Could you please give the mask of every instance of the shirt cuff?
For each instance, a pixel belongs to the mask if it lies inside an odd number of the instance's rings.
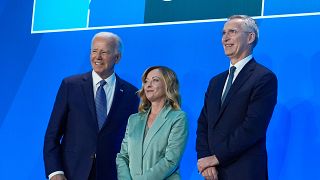
[[[64,172],[62,171],[56,171],[50,174],[49,175],[49,180],[54,176],[60,174],[64,175]]]

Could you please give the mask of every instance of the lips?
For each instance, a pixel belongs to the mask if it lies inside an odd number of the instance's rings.
[[[97,65],[102,65],[102,62],[100,61],[95,61],[94,64]]]

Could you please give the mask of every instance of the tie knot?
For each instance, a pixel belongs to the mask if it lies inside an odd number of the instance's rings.
[[[104,80],[102,80],[99,82],[101,87],[103,87],[106,83],[106,81]]]
[[[234,73],[236,69],[236,67],[235,66],[231,66],[230,69],[230,74],[234,74]]]

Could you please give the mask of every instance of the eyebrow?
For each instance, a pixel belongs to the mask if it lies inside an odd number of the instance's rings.
[[[222,31],[237,30],[240,28],[230,28],[228,29],[223,29]]]
[[[152,79],[156,78],[160,79],[162,78],[158,76],[154,76],[150,78]],[[145,79],[149,79],[147,76]]]
[[[154,76],[151,78],[161,78],[158,76]]]
[[[96,48],[92,48],[91,51],[95,51],[93,50],[98,51],[99,49],[99,51],[112,52],[114,52],[110,49],[102,49]]]

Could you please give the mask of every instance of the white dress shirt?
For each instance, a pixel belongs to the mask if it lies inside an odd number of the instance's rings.
[[[230,67],[235,66],[236,68],[235,73],[234,71],[234,76],[232,82],[233,83],[240,72],[243,68],[252,58],[252,54],[248,56],[241,60],[236,63],[237,64],[232,65],[230,61],[229,73],[230,75]],[[229,74],[225,82],[222,94],[221,93],[221,98],[224,93],[226,88],[227,81],[228,83],[229,76]]]
[[[107,113],[108,115],[112,104],[112,103],[115,91],[116,79],[115,73],[114,73],[106,79],[104,79],[107,83],[107,84],[103,87],[106,94],[107,106]],[[100,82],[102,79],[95,71],[92,71],[93,84],[93,88],[94,98],[96,97],[96,92],[99,86],[100,86]]]

